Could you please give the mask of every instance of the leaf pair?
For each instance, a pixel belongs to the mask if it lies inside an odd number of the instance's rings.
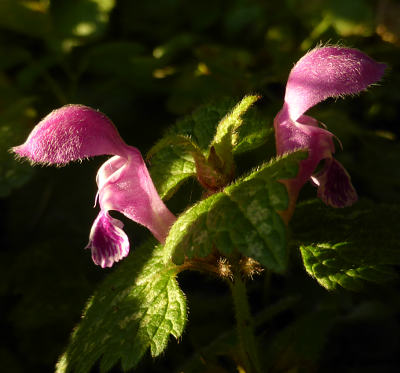
[[[167,263],[171,256],[173,261],[180,264],[187,258],[204,257],[212,253],[213,249],[217,248],[220,253],[229,256],[235,251],[259,261],[262,265],[274,271],[283,272],[287,264],[287,253],[286,228],[277,211],[286,210],[288,203],[288,197],[285,187],[277,180],[294,177],[297,172],[297,162],[305,157],[305,152],[297,152],[270,162],[248,176],[227,187],[222,191],[211,196],[195,205],[181,215],[171,229],[166,241],[164,254]]]
[[[235,169],[233,155],[245,152],[261,146],[272,132],[272,127],[268,128],[263,117],[255,110],[248,110],[260,97],[251,95],[246,97],[231,110],[233,104],[231,100],[227,100],[217,105],[208,105],[199,109],[189,116],[178,122],[170,129],[166,136],[157,143],[150,151],[147,156],[152,166],[150,171],[153,180],[161,197],[168,200],[189,177],[196,177],[205,188],[215,191],[228,184],[232,180]]]

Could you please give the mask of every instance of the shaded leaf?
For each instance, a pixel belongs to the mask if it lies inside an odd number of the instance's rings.
[[[395,279],[397,275],[393,265],[400,265],[400,233],[387,222],[394,222],[399,220],[399,206],[385,204],[375,205],[367,201],[363,201],[350,208],[344,209],[330,209],[317,202],[308,203],[300,207],[292,221],[299,245],[306,270],[312,276],[324,287],[331,290],[341,287],[355,291],[363,289],[365,282],[382,283]],[[324,226],[323,230],[318,228]]]
[[[398,277],[393,267],[377,262],[369,262],[361,257],[357,260],[346,260],[346,250],[354,251],[354,243],[349,243],[345,242],[334,245],[327,243],[300,247],[303,260],[307,272],[319,282],[323,286],[329,290],[333,290],[340,286],[349,290],[357,291],[362,289],[364,285],[364,281],[379,283],[383,283]]]
[[[273,337],[272,343],[270,343],[264,356],[265,362],[271,372],[316,372],[320,355],[327,341],[328,334],[336,320],[334,311],[320,310],[304,315],[300,317]]]
[[[198,349],[192,356],[188,357],[184,363],[178,370],[184,372],[199,373],[204,372],[206,368],[211,369],[218,366],[218,358],[222,356],[229,356],[234,361],[237,357],[239,353],[238,349],[237,332],[236,328],[230,328],[217,337],[206,345]],[[299,299],[298,297],[290,296],[280,300],[276,303],[270,305],[255,316],[255,327],[258,328],[263,324],[271,320],[282,312],[293,306]]]

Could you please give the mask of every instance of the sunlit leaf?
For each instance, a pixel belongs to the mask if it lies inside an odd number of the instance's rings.
[[[166,241],[165,252],[167,261],[171,255],[175,263],[182,263],[184,258],[201,257],[208,256],[215,246],[222,254],[229,255],[236,250],[246,256],[253,258],[269,269],[280,272],[285,270],[287,262],[286,239],[286,231],[284,223],[276,211],[283,210],[287,207],[288,199],[285,187],[276,180],[295,176],[297,172],[297,161],[304,156],[304,152],[299,152],[271,162],[248,176],[225,188],[222,192],[214,194],[195,205],[181,215],[171,229]]]
[[[243,121],[242,117],[252,104],[254,104],[260,97],[252,95],[243,98],[218,124],[214,138],[209,147],[214,147],[216,154],[223,163],[223,167],[229,170],[233,167],[233,149],[238,140],[238,134],[237,132]]]
[[[173,194],[186,179],[196,175],[196,169],[194,157],[194,153],[199,153],[199,157],[203,155],[192,142],[189,138],[182,136],[171,136],[163,139],[151,149],[147,156],[150,160],[152,166],[150,170],[152,178],[161,197],[167,199],[173,195]]]
[[[163,198],[170,198],[183,182],[190,177],[196,176],[205,187],[211,189],[219,189],[221,185],[229,184],[233,165],[233,154],[239,154],[256,148],[265,143],[272,130],[260,113],[248,109],[259,97],[258,96],[247,96],[234,107],[231,100],[224,100],[216,104],[207,105],[197,110],[192,114],[177,122],[158,143],[151,148],[147,156],[151,164],[151,175],[159,192]]]
[[[186,319],[186,300],[175,279],[178,271],[177,267],[171,263],[164,264],[162,258],[162,247],[146,244],[139,248],[114,271],[99,288],[87,305],[83,318],[73,333],[68,348],[59,361],[57,368],[57,373],[78,371],[82,373],[89,372],[92,366],[101,358],[101,371],[108,371],[120,360],[124,370],[134,368],[149,348],[153,357],[157,356],[163,352],[167,345],[170,334],[177,338],[182,334]]]

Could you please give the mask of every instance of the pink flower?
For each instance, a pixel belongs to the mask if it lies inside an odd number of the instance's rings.
[[[109,210],[117,210],[132,220],[147,227],[160,242],[164,243],[170,227],[176,219],[161,200],[155,188],[139,150],[124,143],[112,122],[103,114],[88,107],[80,105],[67,105],[52,112],[43,119],[32,131],[25,143],[12,149],[19,157],[26,157],[33,163],[38,163],[48,165],[63,165],[69,162],[98,155],[108,154],[113,156],[101,166],[97,173],[98,199],[101,211],[93,223],[87,248],[91,249],[93,261],[102,267],[111,267],[116,262],[127,256],[129,249],[129,241],[124,231],[122,222],[110,216]]]
[[[348,94],[355,94],[365,89],[371,84],[378,81],[382,76],[386,65],[376,62],[358,50],[339,47],[323,47],[312,50],[300,59],[291,71],[288,79],[283,107],[275,117],[274,122],[277,152],[280,155],[302,148],[308,150],[308,158],[300,162],[299,172],[296,178],[282,181],[286,186],[290,197],[289,209],[283,214],[285,221],[289,220],[293,212],[298,194],[302,186],[310,179],[318,189],[317,195],[328,205],[335,207],[344,207],[353,204],[357,199],[357,194],[351,182],[349,175],[342,165],[333,158],[335,147],[333,141],[333,134],[320,126],[318,120],[303,114],[310,108],[329,97],[338,97]],[[323,167],[318,173],[314,173],[320,161],[324,162]]]

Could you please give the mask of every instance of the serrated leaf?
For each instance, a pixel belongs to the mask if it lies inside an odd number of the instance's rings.
[[[390,266],[380,263],[370,263],[366,262],[360,258],[358,261],[346,261],[346,248],[352,249],[352,243],[342,243],[334,245],[326,243],[300,247],[304,265],[308,273],[318,281],[323,286],[329,290],[334,290],[339,286],[349,290],[358,291],[362,289],[365,281],[377,283],[383,283],[397,278],[396,271]]]
[[[261,97],[253,95],[249,95],[244,97],[218,124],[214,138],[209,146],[214,148],[218,157],[222,160],[224,167],[230,170],[233,165],[233,148],[237,142],[237,131],[243,122],[242,115]]]
[[[200,107],[189,115],[178,121],[171,127],[167,133],[167,135],[183,135],[188,137],[204,151],[208,150],[209,146],[215,135],[216,128],[221,119],[234,107],[235,103],[231,98],[225,98],[215,103],[211,103]]]
[[[153,247],[149,243],[139,248],[118,267],[106,280],[100,287],[88,303],[82,320],[73,333],[69,346],[57,365],[57,373],[66,372],[89,372],[92,366],[101,358],[101,372],[109,371],[120,359],[124,370],[132,369],[136,365],[149,348],[153,357],[158,356],[166,347],[170,334],[177,338],[182,334],[186,319],[186,303],[185,298],[176,281],[177,267],[171,263],[165,265],[162,259],[162,246]]]
[[[272,125],[268,126],[268,118],[261,118],[259,114],[253,115],[248,114],[252,119],[245,122],[245,124],[239,128],[238,133],[236,146],[235,144],[233,151],[235,155],[241,154],[258,148],[266,143],[268,139],[274,133]],[[273,124],[272,123],[272,118],[269,123]]]
[[[226,100],[216,105],[210,104],[198,109],[178,122],[170,128],[165,137],[158,142],[148,153],[147,158],[151,158],[151,165],[150,172],[154,183],[161,197],[165,199],[170,198],[185,180],[196,175],[196,166],[193,154],[196,153],[200,158],[203,157],[202,151],[206,151],[214,135],[216,126],[219,121],[229,109],[232,104],[232,100]]]
[[[227,128],[233,140],[233,152],[239,154],[256,148],[265,143],[266,139],[272,132],[272,127],[268,127],[264,118],[253,110],[245,112],[248,107],[256,100],[258,96],[248,96],[232,110],[234,103],[231,99],[226,99],[214,104],[203,106],[171,127],[164,138],[157,143],[149,152],[146,158],[151,158],[151,167],[150,172],[157,189],[163,199],[169,199],[183,182],[189,178],[195,176],[197,171],[200,180],[212,189],[212,184],[218,184],[216,190],[220,188],[218,180],[221,179],[223,183],[231,176],[228,171],[226,175],[216,175],[213,181],[213,176],[206,178],[207,174],[219,173],[214,168],[223,166],[222,162],[210,152],[210,145],[215,153],[215,148],[211,146],[218,123],[226,123],[221,128]],[[221,140],[223,132],[220,128],[217,138]],[[208,159],[203,155],[209,153]],[[244,120],[240,119],[242,115]]]
[[[292,221],[294,230],[298,240],[304,264],[307,272],[317,280],[321,285],[330,290],[342,287],[346,289],[356,291],[360,290],[365,286],[365,282],[376,283],[383,283],[397,278],[396,270],[392,266],[400,264],[400,232],[393,228],[393,222],[399,219],[399,206],[382,204],[375,205],[370,202],[363,201],[348,209],[330,209],[317,202],[309,203],[299,208]],[[323,225],[324,229],[317,228]]]
[[[185,258],[202,257],[209,255],[215,246],[222,254],[229,255],[235,250],[246,256],[253,258],[269,269],[279,272],[285,270],[287,262],[286,239],[286,228],[276,210],[285,210],[288,204],[288,197],[285,187],[278,180],[296,176],[298,161],[305,157],[305,152],[297,152],[270,162],[248,176],[238,181],[234,184],[198,203],[181,215],[171,229],[165,245],[165,254],[167,261],[171,257],[175,263],[182,263]]]
[[[161,197],[165,199],[169,199],[184,181],[188,178],[196,175],[195,153],[202,157],[203,156],[194,143],[187,137],[179,135],[175,136],[169,136],[163,139],[154,146],[149,152],[147,156],[151,163],[150,173],[152,178]]]

